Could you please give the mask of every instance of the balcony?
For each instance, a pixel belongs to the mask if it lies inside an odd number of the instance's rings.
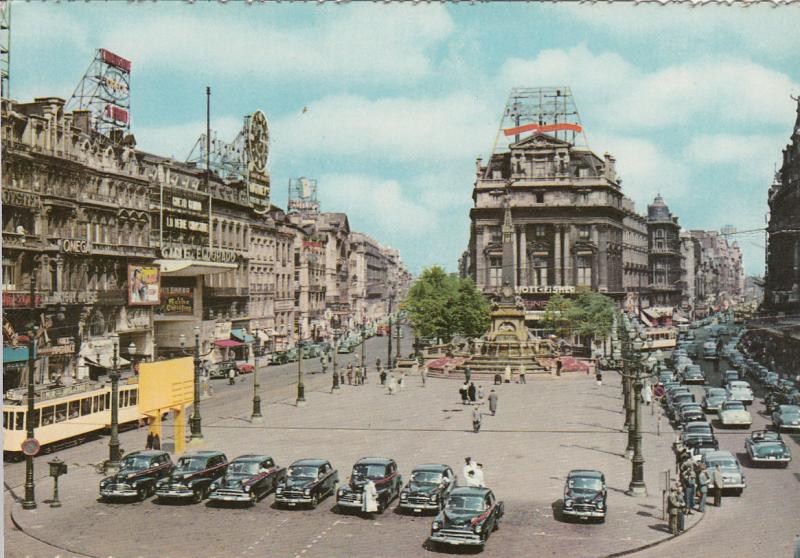
[[[12,232],[10,231],[3,231],[2,235],[3,247],[8,248],[34,249],[38,250],[42,250],[42,244],[39,236],[30,234]]]
[[[250,291],[248,287],[212,287],[206,286],[204,289],[204,297],[246,297],[250,295]]]
[[[649,253],[657,255],[663,255],[680,256],[681,254],[679,248],[659,247],[655,247],[650,248]]]
[[[105,243],[93,242],[89,244],[90,248],[90,254],[99,255],[111,255],[135,257],[155,258],[155,249],[147,246],[125,244]]]

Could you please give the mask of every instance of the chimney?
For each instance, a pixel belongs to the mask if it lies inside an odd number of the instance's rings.
[[[89,134],[91,127],[91,114],[89,110],[85,109],[73,110],[73,125],[84,133]]]

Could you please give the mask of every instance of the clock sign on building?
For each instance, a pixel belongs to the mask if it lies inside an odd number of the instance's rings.
[[[250,201],[255,211],[261,213],[266,212],[270,206],[270,182],[267,167],[267,162],[269,150],[269,130],[266,115],[259,110],[246,118],[245,129],[246,134],[245,151],[247,159],[248,183],[248,192]]]

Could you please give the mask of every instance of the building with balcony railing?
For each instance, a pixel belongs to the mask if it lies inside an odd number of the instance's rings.
[[[652,305],[677,307],[681,304],[682,294],[682,261],[680,237],[680,227],[677,217],[673,216],[660,193],[648,207],[648,214],[647,218],[649,263],[651,299]]]

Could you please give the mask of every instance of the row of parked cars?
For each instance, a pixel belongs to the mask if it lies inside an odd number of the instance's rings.
[[[240,503],[253,505],[273,492],[275,507],[293,508],[302,506],[314,509],[324,498],[335,497],[337,512],[358,511],[364,509],[365,485],[371,480],[377,492],[377,513],[382,513],[397,499],[397,511],[413,513],[432,512],[436,514],[431,526],[430,543],[483,546],[492,532],[497,529],[504,514],[504,503],[497,500],[492,490],[486,487],[458,486],[457,477],[452,468],[443,464],[423,464],[415,467],[408,482],[404,484],[395,460],[386,458],[364,458],[355,463],[348,483],[340,486],[338,471],[326,459],[301,459],[286,467],[278,466],[271,456],[260,454],[246,454],[229,462],[223,452],[206,450],[191,452],[179,458],[177,464],[173,463],[168,453],[160,450],[145,450],[131,453],[124,457],[116,474],[105,478],[99,483],[100,500],[123,499],[144,500],[153,495],[160,501],[183,500],[199,503],[207,498],[211,504]],[[567,480],[575,511],[586,507],[584,500],[593,490],[602,493],[602,504],[592,504],[592,509],[605,510],[605,485],[602,474],[599,482],[582,481],[585,476],[576,475]]]

